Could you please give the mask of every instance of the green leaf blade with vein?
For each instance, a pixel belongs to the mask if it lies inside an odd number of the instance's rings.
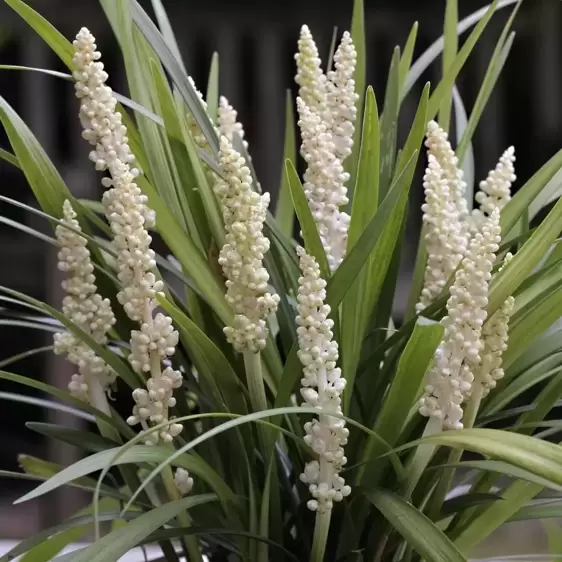
[[[330,272],[328,262],[318,231],[317,227],[309,207],[304,190],[293,163],[289,159],[285,163],[285,169],[294,209],[300,225],[306,251],[316,259],[320,267],[322,277],[329,280]]]
[[[425,374],[433,361],[434,353],[441,340],[444,328],[440,324],[419,318],[413,332],[399,360],[396,374],[386,395],[382,409],[373,428],[375,432],[391,446],[395,446],[412,407],[422,387]],[[371,488],[377,485],[377,480],[384,465],[381,458],[378,465],[364,465],[360,471],[358,478],[361,483],[367,487]],[[377,459],[384,452],[381,448],[379,443],[370,438],[363,453],[363,462]]]
[[[431,95],[428,106],[428,120],[433,119],[436,115],[443,100],[452,87],[458,75],[493,15],[497,7],[498,0],[494,0],[490,5],[485,15],[478,23],[461,48],[442,79]]]
[[[280,230],[287,238],[291,238],[293,234],[294,220],[295,216],[291,197],[291,193],[286,171],[283,167],[281,174],[281,179],[275,211],[275,218]],[[291,90],[287,90],[286,95],[285,124],[284,149],[283,162],[290,161],[296,166],[297,158],[295,120]]]
[[[439,528],[421,512],[401,497],[391,492],[381,489],[374,491],[363,492],[365,495],[390,523],[404,538],[412,548],[416,550],[425,560],[436,562],[466,562],[466,558],[461,553]]]
[[[444,32],[444,47],[442,57],[442,75],[445,76],[455,60],[458,48],[458,35],[456,30],[458,23],[458,0],[447,0],[445,9]],[[450,127],[452,103],[452,96],[448,92],[443,98],[440,107],[438,120],[441,127],[448,132]]]
[[[116,562],[146,537],[167,523],[176,516],[193,507],[217,500],[213,493],[189,496],[176,501],[167,503],[148,512],[131,521],[127,525],[112,532],[85,549],[80,551],[76,556],[72,558],[73,562]]]

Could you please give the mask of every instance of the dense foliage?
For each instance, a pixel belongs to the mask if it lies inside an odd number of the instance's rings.
[[[29,424],[43,435],[81,447],[88,455],[70,467],[58,467],[38,459],[22,463],[23,471],[44,481],[18,501],[29,501],[67,484],[93,492],[91,506],[57,527],[22,542],[0,562],[25,552],[30,561],[48,560],[72,540],[93,530],[95,544],[56,560],[112,562],[137,545],[159,543],[165,560],[224,560],[366,561],[403,560],[462,561],[485,538],[508,521],[561,516],[561,501],[551,498],[562,486],[562,448],[546,438],[559,429],[559,420],[546,420],[562,394],[560,318],[562,310],[558,237],[562,227],[562,202],[558,201],[562,150],[511,196],[515,170],[514,148],[508,148],[475,194],[471,139],[515,38],[510,28],[522,1],[497,1],[458,23],[456,0],[447,1],[443,36],[412,64],[418,25],[392,57],[384,97],[365,84],[366,56],[362,0],[355,0],[352,23],[323,71],[310,29],[304,25],[296,49],[297,112],[305,174],[299,178],[293,100],[288,100],[283,175],[274,212],[269,211],[269,193],[262,193],[235,110],[219,93],[217,56],[213,57],[205,100],[186,72],[161,0],[152,0],[158,27],[135,0],[99,0],[118,39],[126,69],[130,98],[112,92],[93,35],[84,27],[71,43],[21,0],[5,0],[47,43],[71,72],[53,75],[74,82],[85,143],[105,190],[101,203],[74,197],[28,127],[1,96],[0,117],[12,147],[0,156],[24,173],[41,209],[0,197],[52,222],[54,239],[9,221],[59,247],[59,268],[66,273],[62,311],[6,287],[0,287],[4,317],[38,328],[56,325],[53,349],[77,366],[67,390],[2,370],[0,378],[40,390],[91,417],[96,433],[47,424]],[[423,228],[405,319],[392,318],[409,198],[417,165],[425,166]],[[511,9],[474,105],[468,116],[454,83],[495,11]],[[401,103],[432,62],[442,59],[442,81],[424,87],[403,146],[396,137]],[[530,389],[538,389],[532,404],[514,407],[515,400]],[[130,412],[114,408],[113,397],[132,396]],[[160,256],[150,245],[157,236],[168,249]],[[454,116],[454,151],[447,135]],[[460,48],[457,35],[471,30]]]

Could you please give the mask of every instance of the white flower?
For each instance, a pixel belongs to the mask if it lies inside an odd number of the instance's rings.
[[[482,397],[485,397],[492,389],[496,387],[497,382],[504,377],[504,371],[502,367],[502,358],[503,352],[508,348],[508,338],[509,322],[514,309],[515,301],[514,296],[509,296],[500,307],[487,321],[484,325],[481,336],[482,344],[482,349],[480,353],[481,359],[480,364],[474,368],[474,381],[473,386],[477,384],[481,385],[482,389]],[[508,253],[505,257],[501,270],[512,258],[512,254]]]
[[[343,35],[341,42],[334,56],[334,62],[335,70],[328,72],[328,79],[326,83],[327,101],[327,107],[330,117],[330,130],[332,134],[332,140],[335,146],[335,155],[342,162],[350,155],[352,151],[357,111],[355,105],[359,97],[355,90],[355,83],[353,77],[355,71],[357,54],[350,33],[346,31]]]
[[[71,321],[90,336],[97,343],[104,346],[107,342],[107,334],[116,321],[109,300],[101,297],[97,292],[90,253],[87,247],[87,240],[80,234],[81,228],[70,202],[66,200],[63,205],[63,217],[60,224],[56,227],[56,236],[60,246],[58,257],[58,268],[69,275],[61,284],[66,293],[62,305],[62,312]],[[96,387],[101,386],[104,392],[116,380],[116,373],[84,343],[69,332],[61,332],[54,335],[54,351],[58,354],[66,354],[69,360],[78,366],[79,372],[73,375],[68,390],[76,397],[88,402],[95,402]]]
[[[345,255],[347,244],[347,235],[350,218],[348,214],[339,209],[349,203],[345,182],[349,179],[349,175],[344,170],[340,160],[335,155],[336,149],[326,123],[322,121],[321,116],[313,111],[302,98],[297,98],[297,105],[300,118],[299,123],[302,139],[302,146],[301,151],[307,164],[307,169],[304,175],[304,190],[324,248],[331,271],[335,271],[342,261]]]
[[[141,323],[141,331],[132,332],[130,362],[137,373],[148,369],[152,375],[147,382],[147,390],[137,389],[133,394],[136,404],[131,417],[127,421],[132,425],[139,423],[147,430],[147,419],[155,423],[169,421],[168,408],[174,406],[173,389],[181,386],[181,373],[168,367],[162,373],[161,360],[173,354],[179,336],[171,327],[171,320],[160,314],[153,318],[154,310],[157,306],[156,296],[163,296],[163,282],[156,279],[155,252],[149,247],[152,241],[147,229],[154,226],[155,213],[146,206],[147,200],[134,180],[139,172],[134,166],[134,157],[129,147],[126,128],[123,124],[120,113],[116,111],[116,100],[111,89],[105,83],[108,77],[99,61],[101,55],[96,50],[95,37],[84,27],[74,40],[75,92],[81,103],[80,118],[84,128],[83,137],[96,148],[89,154],[98,171],[108,170],[110,177],[102,180],[104,186],[110,188],[104,193],[102,201],[113,235],[112,245],[117,255],[118,278],[122,287],[117,296],[131,320]],[[181,431],[181,425],[170,421],[167,427],[149,437],[148,442],[155,442],[160,438],[167,443]]]
[[[307,25],[302,27],[298,44],[296,82],[300,86],[297,104],[302,141],[301,153],[307,164],[304,189],[325,250],[331,271],[335,271],[343,260],[347,246],[347,235],[350,217],[339,209],[348,203],[346,184],[350,175],[344,171],[343,161],[352,151],[356,110],[355,104],[358,98],[353,78],[357,55],[350,34],[346,31],[334,56],[335,70],[329,72],[327,77],[323,74],[317,48]]]
[[[516,178],[514,166],[515,158],[515,152],[514,147],[509,147],[500,158],[494,170],[490,172],[486,180],[482,181],[479,186],[480,190],[476,193],[475,198],[480,205],[480,209],[473,210],[472,215],[472,228],[476,231],[485,216],[489,216],[495,208],[502,210],[511,198],[511,187]]]
[[[263,225],[265,221],[269,199],[268,192],[261,195],[252,190],[252,183],[250,171],[239,153],[235,151],[226,137],[222,136],[220,140],[219,165],[224,181],[218,181],[215,185],[215,191],[221,203],[226,233],[226,242],[220,252],[219,261],[225,274],[227,291],[226,298],[234,313],[234,321],[232,326],[227,326],[224,330],[228,340],[239,352],[246,350],[256,353],[265,347],[268,333],[266,322],[267,315],[276,311],[280,296],[270,294],[267,290],[269,275],[262,262],[265,254],[269,249],[269,241],[263,234]]]
[[[235,132],[241,139],[244,139],[245,134],[242,123],[237,121],[237,111],[229,103],[226,97],[221,96],[219,100],[218,117],[218,129],[220,134],[225,136],[230,142],[233,142],[233,137]],[[248,146],[248,142],[242,141],[246,149]]]
[[[189,475],[188,471],[180,467],[179,466],[176,470],[174,477],[174,481],[181,495],[185,495],[189,493],[193,487],[194,481]]]
[[[462,180],[462,173],[457,167],[457,159],[447,139],[447,134],[432,120],[428,125],[426,145],[428,149],[428,165],[424,179],[425,202],[422,206],[424,224],[426,229],[425,239],[428,256],[424,277],[424,284],[419,302],[416,306],[416,311],[420,312],[429,305],[439,296],[458,266],[466,252],[469,236],[468,228],[466,220],[468,211],[464,193],[466,185]]]
[[[201,130],[197,122],[191,113],[188,113],[187,118],[187,124],[195,142],[200,148],[204,150],[208,150],[209,148],[208,142]],[[202,93],[198,90],[194,81],[191,76],[188,76],[188,79],[196,94],[200,102],[202,107],[205,112],[207,111],[207,104],[204,99]]]
[[[341,394],[345,387],[345,380],[341,376],[341,371],[336,365],[338,358],[338,344],[333,339],[333,321],[328,318],[330,307],[324,303],[326,296],[326,282],[320,276],[319,266],[314,258],[308,255],[302,247],[297,248],[302,275],[299,279],[297,329],[299,348],[298,355],[303,367],[303,373],[301,393],[305,401],[305,405],[319,409],[318,418],[306,423],[304,427],[307,434],[304,439],[317,455],[318,459],[306,464],[301,480],[309,485],[309,489],[313,497],[307,504],[310,509],[322,512],[330,510],[335,502],[350,494],[351,490],[339,473],[347,462],[343,448],[347,441],[349,432],[345,425],[345,421],[330,414],[341,414]]]
[[[488,288],[495,256],[501,240],[499,221],[499,210],[495,209],[485,221],[481,230],[472,238],[466,256],[456,274],[447,305],[447,316],[441,321],[445,328],[443,340],[436,352],[433,365],[428,373],[423,396],[420,401],[420,414],[437,418],[442,421],[444,427],[450,429],[458,429],[463,427],[461,421],[463,413],[461,405],[470,392],[474,378],[472,369],[480,363],[480,353],[482,349],[481,334],[483,325],[487,315],[486,309],[488,302]]]
[[[301,29],[300,36],[298,43],[298,51],[295,55],[297,67],[297,73],[295,79],[296,83],[300,86],[299,91],[299,96],[310,109],[315,112],[321,114],[325,113],[327,109],[326,78],[321,68],[321,61],[319,57],[318,50],[311,33],[307,25],[303,25]]]

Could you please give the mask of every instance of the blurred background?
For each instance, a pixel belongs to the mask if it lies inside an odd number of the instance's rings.
[[[334,26],[341,32],[350,26],[352,0],[205,0],[164,0],[189,72],[204,94],[212,52],[219,53],[221,90],[238,111],[262,186],[276,196],[280,178],[286,88],[294,90],[294,54],[300,26],[306,22],[313,32],[324,61],[327,57]],[[526,0],[515,22],[516,39],[509,58],[474,138],[477,179],[482,179],[508,145],[516,146],[518,187],[562,146],[562,3],[558,0]],[[81,138],[77,103],[71,83],[36,72],[0,71],[0,92],[30,126],[77,196],[96,199],[101,195],[100,182],[87,158],[88,146]],[[414,21],[420,21],[416,57],[441,34],[444,0],[365,0],[368,41],[368,84],[373,85],[381,107],[388,67],[394,45],[403,45]],[[0,222],[0,283],[58,306],[62,297],[54,247]],[[76,450],[45,440],[24,426],[29,420],[76,425],[81,421],[65,413],[0,399],[0,469],[17,470],[17,454],[36,455],[64,465],[75,461]],[[97,0],[30,0],[30,4],[70,39],[85,25],[95,34],[114,89],[126,94],[126,82],[117,46]],[[28,483],[0,478],[0,538],[25,536],[75,511],[85,500],[75,490],[52,493],[39,502],[14,506],[10,502],[30,487]],[[0,63],[65,71],[56,57],[12,10],[0,1]],[[506,8],[495,16],[462,73],[457,85],[468,110],[472,106],[502,27],[510,10]],[[11,370],[65,388],[73,369],[49,352],[18,362]],[[0,325],[0,360],[31,348],[50,345],[52,333]],[[422,192],[420,176],[412,189],[412,210],[404,253],[404,284],[413,265],[420,223],[419,208]],[[0,160],[0,193],[32,205],[32,194],[19,170]],[[424,81],[437,81],[441,66],[436,62],[405,100],[401,116],[406,124],[412,119]],[[49,233],[49,225],[18,208],[0,202],[0,215]],[[459,0],[461,18],[488,3],[477,0]],[[398,292],[396,306],[398,317],[402,309],[404,293]],[[0,389],[6,393],[22,390],[2,382]],[[0,148],[9,148],[4,132],[0,132]],[[525,539],[530,530],[523,529],[516,536]],[[140,2],[150,11],[151,2]]]

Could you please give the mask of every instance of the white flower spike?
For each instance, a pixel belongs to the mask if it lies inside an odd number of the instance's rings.
[[[304,175],[304,190],[324,248],[331,271],[335,271],[343,260],[347,246],[347,237],[350,219],[349,215],[340,209],[349,202],[347,195],[345,184],[350,175],[345,172],[340,160],[335,156],[336,148],[327,124],[323,122],[321,116],[313,111],[301,98],[297,98],[297,105],[300,118],[299,123],[302,139],[301,151],[307,164],[307,169]]]
[[[347,461],[343,448],[347,441],[349,431],[345,426],[345,421],[330,414],[341,414],[341,394],[345,387],[345,380],[341,376],[341,371],[336,365],[338,358],[338,344],[333,339],[333,321],[328,318],[330,307],[324,303],[326,296],[326,282],[320,276],[320,269],[315,259],[307,254],[300,246],[297,250],[302,275],[299,279],[297,329],[299,348],[298,355],[303,367],[303,373],[301,393],[305,401],[305,405],[319,409],[318,418],[306,423],[304,427],[307,434],[304,439],[318,456],[318,460],[310,461],[305,467],[301,480],[308,484],[313,498],[307,504],[309,509],[323,513],[331,510],[334,502],[340,501],[352,491],[340,474]]]
[[[487,396],[496,386],[498,381],[504,377],[504,371],[502,367],[502,356],[508,346],[508,340],[509,322],[515,306],[515,297],[509,296],[495,313],[488,319],[483,328],[481,338],[482,342],[481,361],[474,369],[474,375],[473,392],[476,385],[481,385],[481,398]],[[508,253],[505,257],[503,264],[499,271],[513,258],[512,254]]]
[[[429,305],[439,296],[466,253],[469,237],[467,222],[467,206],[464,196],[465,184],[462,180],[462,172],[457,169],[457,159],[447,139],[447,134],[432,120],[428,125],[426,145],[428,149],[428,165],[424,179],[424,187],[426,202],[422,205],[423,219],[426,230],[426,240],[428,259],[424,276],[424,284],[419,302],[416,306],[416,311],[420,312]]]
[[[147,199],[135,182],[139,172],[134,166],[134,157],[129,147],[126,128],[122,122],[121,114],[116,111],[116,99],[110,87],[105,84],[108,76],[99,60],[102,56],[96,49],[95,38],[86,28],[82,28],[73,44],[75,51],[73,60],[76,95],[80,100],[80,118],[84,129],[83,136],[94,148],[89,156],[99,171],[107,170],[110,175],[101,181],[109,189],[104,193],[102,201],[113,235],[112,245],[117,255],[118,278],[123,289],[116,296],[131,320],[141,323],[141,330],[132,332],[130,363],[137,372],[151,372],[145,389],[138,389],[133,392],[135,403],[133,414],[127,421],[132,425],[140,424],[146,430],[149,421],[154,424],[170,421],[169,425],[147,437],[147,443],[170,442],[181,432],[182,426],[169,419],[168,409],[174,406],[173,390],[182,386],[182,374],[168,366],[162,371],[161,361],[174,353],[179,334],[171,327],[171,319],[161,314],[152,317],[157,304],[156,297],[163,296],[163,283],[155,277],[155,253],[150,247],[152,239],[147,229],[154,227],[155,213],[146,206]]]
[[[316,113],[323,114],[327,111],[326,78],[321,67],[321,60],[319,56],[317,47],[315,43],[312,35],[307,25],[303,25],[301,29],[300,36],[298,43],[298,51],[295,55],[297,70],[295,81],[300,86],[299,91],[299,96],[310,109]]]
[[[355,82],[353,78],[356,66],[357,53],[349,32],[345,31],[340,44],[334,55],[334,62],[335,70],[328,72],[328,79],[326,83],[327,99],[327,107],[330,117],[330,129],[335,149],[335,156],[343,163],[352,151],[355,129],[355,123],[357,115],[356,103],[359,97],[355,90]]]
[[[481,230],[472,238],[466,256],[456,274],[454,282],[450,290],[451,295],[447,303],[447,316],[441,321],[445,328],[443,340],[435,354],[434,363],[427,375],[424,394],[420,401],[420,414],[440,420],[446,429],[459,429],[463,427],[461,421],[463,414],[461,404],[470,393],[474,377],[473,369],[480,365],[482,345],[481,337],[483,325],[487,315],[486,309],[488,302],[488,288],[495,256],[501,240],[498,209],[494,209],[490,217],[485,220]]]
[[[104,299],[98,294],[95,282],[94,270],[87,244],[87,240],[80,234],[81,228],[70,202],[66,200],[63,205],[63,217],[55,232],[60,248],[58,255],[58,268],[69,275],[61,284],[66,293],[62,305],[63,314],[91,337],[99,345],[107,345],[107,334],[115,322],[109,299]],[[78,373],[73,375],[68,387],[72,395],[101,408],[105,403],[104,394],[115,381],[116,373],[90,348],[69,332],[61,332],[54,335],[54,350],[56,354],[66,354],[69,360],[78,366]]]
[[[242,123],[237,121],[237,111],[229,103],[226,97],[222,96],[219,98],[218,119],[218,125],[219,133],[225,136],[232,144],[234,133],[235,133],[242,139],[244,139],[245,134]],[[243,143],[246,149],[248,147],[248,143],[243,140]]]
[[[514,147],[509,147],[500,158],[495,168],[489,174],[486,180],[482,181],[479,186],[480,190],[476,193],[475,198],[480,205],[480,209],[474,209],[472,213],[472,227],[475,232],[484,218],[490,215],[492,211],[496,208],[501,211],[511,199],[511,187],[516,178],[514,165],[515,161],[515,152]]]
[[[193,478],[191,478],[188,471],[178,466],[174,475],[174,481],[181,495],[183,496],[189,493],[193,487],[194,483]]]
[[[220,252],[219,261],[225,274],[227,291],[226,298],[234,313],[234,321],[232,326],[227,326],[224,330],[228,340],[238,352],[248,351],[256,353],[265,348],[268,332],[266,321],[267,315],[276,311],[280,297],[267,291],[269,275],[263,264],[264,255],[269,249],[269,241],[263,234],[263,228],[269,203],[269,194],[265,193],[261,195],[252,190],[252,181],[250,171],[244,160],[223,135],[220,140],[219,164],[223,179],[215,183],[215,191],[221,203],[226,232],[226,242]]]

